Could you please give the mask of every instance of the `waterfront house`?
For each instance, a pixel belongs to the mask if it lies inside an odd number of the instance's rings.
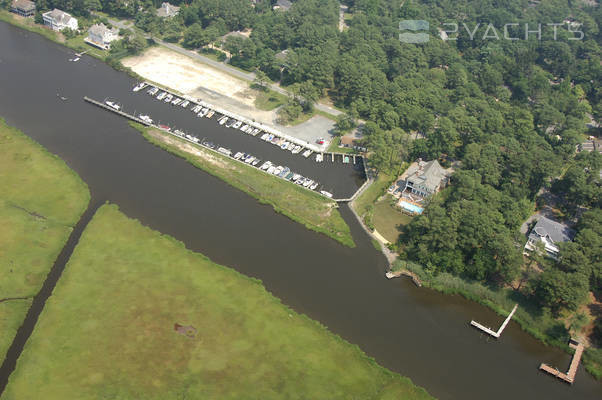
[[[406,172],[405,184],[404,187],[403,192],[408,192],[423,198],[430,196],[436,193],[447,184],[448,178],[448,171],[441,167],[437,160],[426,162],[419,160],[410,166]]]
[[[533,229],[532,229],[524,248],[529,251],[534,251],[538,243],[543,243],[543,247],[547,255],[553,258],[557,258],[559,251],[558,243],[567,242],[571,241],[574,236],[574,231],[565,225],[542,216],[537,222]]]
[[[29,17],[34,15],[36,11],[36,5],[33,1],[27,0],[15,0],[11,3],[11,7],[10,11],[21,16],[25,17]]]
[[[157,16],[161,17],[162,18],[168,18],[176,16],[179,13],[180,7],[174,6],[167,2],[163,2],[160,7],[157,11]]]
[[[118,32],[117,28],[109,29],[102,23],[91,26],[88,31],[88,36],[84,40],[88,43],[95,46],[106,50],[110,48],[110,43],[115,40],[119,38]]]
[[[73,17],[69,14],[56,8],[51,11],[42,14],[44,23],[47,26],[56,31],[60,31],[66,28],[74,30],[78,30],[78,23],[77,19]]]

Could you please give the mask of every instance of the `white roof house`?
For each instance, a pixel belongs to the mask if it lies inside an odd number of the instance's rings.
[[[55,8],[55,9],[42,14],[43,18],[44,24],[54,30],[60,31],[66,28],[69,28],[73,30],[78,30],[78,23],[77,19],[73,17],[69,14],[60,10]]]
[[[541,217],[536,224],[529,235],[527,243],[525,245],[525,250],[534,251],[536,248],[537,243],[542,242],[547,255],[556,259],[560,251],[558,245],[559,243],[571,241],[574,235],[574,231],[569,228],[565,225],[547,218],[545,217]]]
[[[103,23],[99,23],[91,26],[88,31],[88,37],[84,40],[89,44],[105,49],[110,49],[110,42],[119,39],[118,30],[114,28],[112,29],[107,28]]]
[[[157,11],[157,16],[158,16],[163,18],[176,16],[179,13],[180,7],[172,5],[171,4],[167,2],[163,2],[160,7]]]

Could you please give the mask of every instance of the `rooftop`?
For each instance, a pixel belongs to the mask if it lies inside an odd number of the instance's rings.
[[[26,11],[28,10],[32,10],[36,8],[36,4],[32,1],[28,0],[14,0],[12,3],[12,7],[15,8]]]
[[[427,162],[419,161],[413,171],[413,172],[407,171],[409,172],[407,180],[424,186],[433,192],[437,190],[441,183],[447,176],[446,170],[441,167],[437,160]]]
[[[162,17],[172,17],[178,14],[180,9],[180,7],[172,5],[171,4],[167,2],[163,2],[160,7],[157,11],[157,16]]]
[[[557,222],[545,217],[541,217],[537,222],[530,235],[530,237],[534,235],[537,237],[546,237],[550,239],[554,243],[571,241],[574,235],[574,231],[567,226],[561,223]]]
[[[44,15],[49,17],[51,18],[58,23],[60,23],[67,24],[70,19],[74,18],[69,14],[61,10],[55,8],[51,11],[44,13]]]

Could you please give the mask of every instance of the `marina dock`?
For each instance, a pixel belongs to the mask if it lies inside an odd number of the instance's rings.
[[[511,319],[518,307],[518,304],[516,304],[508,316],[497,331],[493,331],[492,329],[484,326],[473,320],[471,320],[470,324],[475,327],[496,338],[500,338],[501,334]]]
[[[139,118],[135,116],[122,111],[111,107],[103,103],[90,98],[84,95],[84,99],[87,103],[88,102],[97,106],[113,112],[131,120],[137,122],[146,126],[150,126],[151,124],[150,123]]]
[[[568,371],[565,373],[560,372],[557,368],[552,367],[544,363],[540,365],[539,369],[544,371],[570,384],[574,382],[579,363],[583,353],[584,349],[584,345],[580,343],[574,342],[572,339],[569,346],[576,350],[572,358]]]

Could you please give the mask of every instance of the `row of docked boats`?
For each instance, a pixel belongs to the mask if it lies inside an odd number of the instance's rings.
[[[289,150],[293,154],[297,154],[304,150],[302,155],[306,158],[310,156],[314,152],[309,149],[305,149],[301,146],[288,141],[285,139],[270,133],[265,133],[259,138],[269,143],[271,143],[279,147],[284,150]]]
[[[270,133],[264,132],[259,128],[252,125],[228,116],[223,115],[218,119],[218,123],[229,128],[238,129],[244,133],[255,136],[263,132],[260,138],[265,141],[271,143],[280,147],[284,150],[289,150],[293,154],[297,154],[301,153],[306,159],[314,152],[310,149],[306,149],[300,145],[297,145],[279,136]],[[192,103],[188,100],[184,99],[174,95],[166,91],[162,91],[157,87],[151,86],[146,92],[150,95],[161,101],[186,108]],[[210,118],[214,117],[215,111],[207,107],[194,103],[195,104],[190,110],[198,116]],[[132,89],[136,92],[145,88],[148,84],[141,82]]]

